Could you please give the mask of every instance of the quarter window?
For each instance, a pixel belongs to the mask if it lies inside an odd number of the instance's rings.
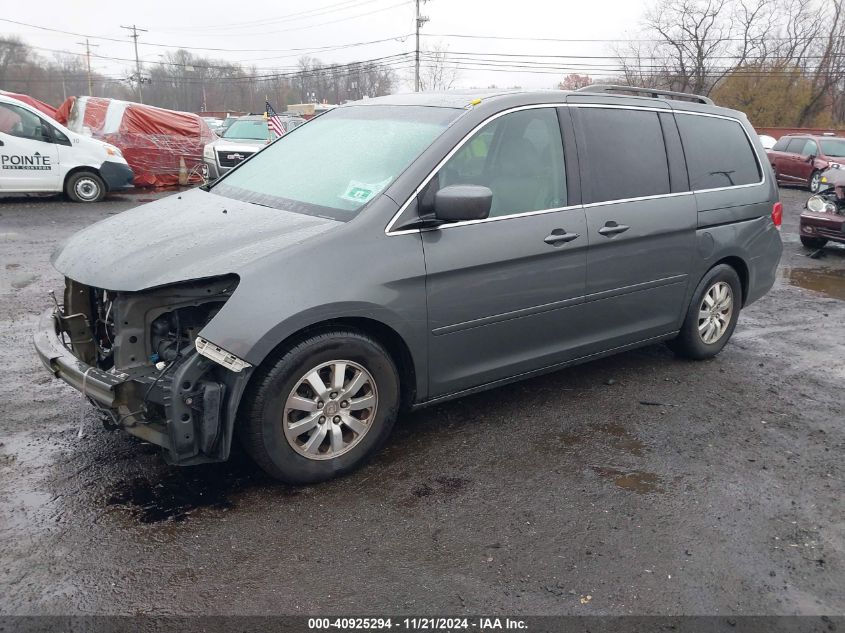
[[[583,108],[577,113],[584,133],[591,191],[590,203],[666,194],[670,193],[670,181],[667,155],[660,121],[657,112],[621,109]]]
[[[437,176],[436,186],[443,187],[459,184],[486,185],[493,193],[491,217],[562,207],[567,204],[567,194],[564,158],[560,129],[555,108],[537,108],[518,111],[499,117],[474,134],[443,166]]]
[[[786,151],[787,146],[789,141],[789,137],[781,137],[775,144],[772,148],[773,151]]]
[[[676,117],[683,143],[692,189],[697,190],[727,187],[758,183],[761,179],[760,167],[746,134],[738,121],[707,116],[688,115],[679,113]]]

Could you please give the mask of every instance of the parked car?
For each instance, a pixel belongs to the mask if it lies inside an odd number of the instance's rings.
[[[223,119],[220,126],[220,130],[217,133],[222,136],[229,127],[236,121],[238,117],[234,116],[228,116],[227,118]]]
[[[815,250],[822,248],[830,241],[841,243],[845,244],[845,170],[839,169],[830,169],[822,174],[820,181],[820,189],[817,195],[812,196],[805,205],[805,210],[801,214],[799,224],[800,241],[804,246]]]
[[[772,287],[781,253],[781,205],[758,138],[742,113],[714,106],[708,98],[646,89],[647,97],[619,95],[616,87],[590,87],[590,91],[410,94],[376,98],[337,107],[285,136],[211,185],[164,198],[91,225],[62,244],[52,261],[66,281],[63,307],[45,311],[34,342],[44,366],[109,411],[113,425],[162,447],[169,463],[184,464],[226,460],[236,433],[254,460],[273,477],[293,482],[318,482],[354,469],[386,440],[400,409],[422,407],[633,348],[666,340],[680,356],[701,360],[716,355],[730,339],[741,310]]]
[[[787,135],[780,138],[771,150],[767,154],[778,183],[784,185],[798,185],[806,187],[813,193],[819,191],[821,173],[830,168],[840,168],[845,162],[845,138],[826,136],[798,135]]]
[[[230,124],[217,140],[205,146],[203,156],[208,172],[208,179],[213,180],[218,178],[276,139],[277,135],[271,130],[266,119],[261,115],[251,115],[238,118]],[[282,124],[286,133],[306,122],[301,117],[282,117]]]
[[[776,139],[774,137],[767,135],[759,135],[760,140],[762,145],[764,149],[769,150],[773,148],[776,143]]]
[[[213,117],[200,117],[205,121],[208,126],[214,133],[219,135],[223,130],[223,124],[224,120],[219,118]]]
[[[115,146],[72,131],[26,103],[5,95],[0,95],[0,193],[64,193],[74,202],[97,202],[109,192],[132,186],[134,174],[119,149]]]

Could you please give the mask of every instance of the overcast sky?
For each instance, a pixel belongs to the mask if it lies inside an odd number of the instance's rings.
[[[0,18],[107,39],[91,39],[94,54],[107,57],[134,59],[134,49],[121,25],[134,24],[148,30],[139,37],[140,56],[145,63],[161,62],[161,54],[179,47],[195,47],[194,53],[256,65],[261,71],[292,66],[308,50],[387,39],[378,43],[308,53],[326,63],[339,63],[390,56],[414,50],[414,21],[414,1],[406,0],[315,0],[311,3],[283,1],[261,2],[148,0],[133,3],[110,0],[41,0],[36,4],[4,0]],[[568,71],[601,76],[611,59],[526,58],[557,65],[569,65],[569,69],[549,72],[523,72],[510,69],[483,67],[478,64],[512,63],[523,60],[506,55],[612,56],[612,41],[635,36],[647,2],[616,0],[598,2],[563,0],[428,0],[420,11],[431,19],[423,28],[423,48],[444,44],[452,54],[464,56],[456,87],[518,86],[535,88],[554,87]],[[84,50],[79,36],[41,30],[0,20],[0,35],[16,34],[29,44],[40,48],[80,52]],[[120,78],[131,72],[129,62],[92,58],[92,69]],[[532,39],[475,39],[448,37],[444,35],[489,36]],[[567,42],[535,41],[542,38],[556,39],[607,40],[603,42]],[[411,76],[406,66],[393,58],[403,80]],[[55,53],[42,50],[42,55],[51,56]],[[503,54],[492,62],[492,54]]]

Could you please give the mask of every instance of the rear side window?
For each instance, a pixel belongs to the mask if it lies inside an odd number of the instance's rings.
[[[667,194],[671,191],[667,155],[660,121],[657,112],[620,109],[581,108],[577,114],[584,133],[590,172],[588,180],[591,184],[590,203]]]
[[[775,144],[771,150],[778,151],[786,151],[787,146],[789,141],[789,137],[781,137]]]
[[[758,183],[761,179],[760,167],[748,138],[739,122],[734,120],[704,116],[689,115],[679,113],[676,117],[683,143],[689,173],[691,189],[698,190],[727,187]]]
[[[806,139],[793,138],[789,143],[787,147],[787,151],[791,153],[801,154],[806,143]]]

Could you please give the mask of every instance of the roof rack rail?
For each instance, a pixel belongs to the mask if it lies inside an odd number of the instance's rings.
[[[711,105],[715,104],[709,97],[688,93],[648,88],[621,85],[601,84],[595,84],[579,88],[576,92],[591,92],[595,93],[616,92],[642,93],[655,97],[668,97],[678,99],[685,99],[704,104]]]

